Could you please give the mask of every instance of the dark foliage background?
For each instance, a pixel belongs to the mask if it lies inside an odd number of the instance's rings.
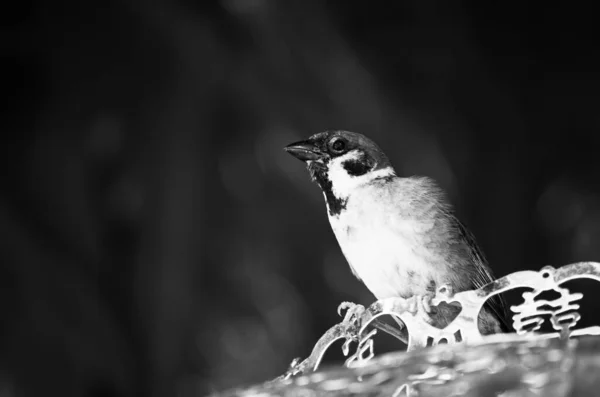
[[[2,119],[0,221],[0,395],[5,396],[40,395],[89,396],[196,395],[279,376],[294,356],[306,356],[319,335],[338,319],[335,308],[342,299],[370,303],[373,297],[351,275],[330,230],[320,192],[311,184],[302,164],[283,153],[283,145],[331,127],[364,132],[382,145],[402,175],[422,174],[434,177],[448,192],[461,217],[476,234],[498,276],[519,270],[600,258],[599,112],[600,68],[593,10],[563,3],[539,7],[522,2],[491,4],[471,1],[413,0],[392,2],[256,0],[190,1],[108,1],[96,3],[61,0],[13,3],[14,10],[3,12],[3,87],[5,98]],[[591,322],[600,308],[596,284],[592,282],[577,285],[587,296],[582,315]]]

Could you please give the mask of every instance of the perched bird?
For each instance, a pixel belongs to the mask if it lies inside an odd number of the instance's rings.
[[[288,145],[285,149],[288,153],[305,162],[312,178],[323,191],[330,223],[341,249],[353,272],[378,299],[393,297],[433,296],[439,287],[448,286],[455,292],[476,289],[494,280],[484,257],[473,236],[456,217],[442,190],[428,177],[401,177],[397,175],[388,158],[374,142],[361,134],[336,130],[315,134],[307,140]],[[500,296],[494,296],[487,301],[479,317],[479,329],[484,334],[508,331],[506,306]],[[438,305],[432,317],[438,326],[443,327],[461,310],[454,307],[442,309]]]

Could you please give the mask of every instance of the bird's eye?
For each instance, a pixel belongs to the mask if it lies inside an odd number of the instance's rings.
[[[341,139],[337,139],[337,140],[332,141],[331,146],[332,150],[336,152],[341,152],[345,150],[346,146],[345,142]]]

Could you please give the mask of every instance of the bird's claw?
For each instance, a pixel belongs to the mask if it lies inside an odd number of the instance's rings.
[[[345,301],[338,306],[337,311],[338,315],[341,316],[342,316],[342,311],[351,307],[353,303]]]
[[[345,301],[340,304],[337,309],[338,315],[342,316],[342,310],[347,310],[344,318],[343,322],[348,323],[356,322],[359,323],[361,318],[363,314],[366,310],[363,305],[357,304],[350,302]]]
[[[407,311],[414,315],[419,311],[425,314],[431,313],[432,309],[431,308],[431,303],[433,296],[429,294],[423,295],[415,295],[411,297]]]

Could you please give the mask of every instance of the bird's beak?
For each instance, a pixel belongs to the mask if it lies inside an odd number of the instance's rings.
[[[299,141],[291,144],[285,147],[284,150],[298,159],[305,162],[310,161],[318,160],[323,158],[325,154],[319,150],[317,146],[313,143],[309,141]]]

